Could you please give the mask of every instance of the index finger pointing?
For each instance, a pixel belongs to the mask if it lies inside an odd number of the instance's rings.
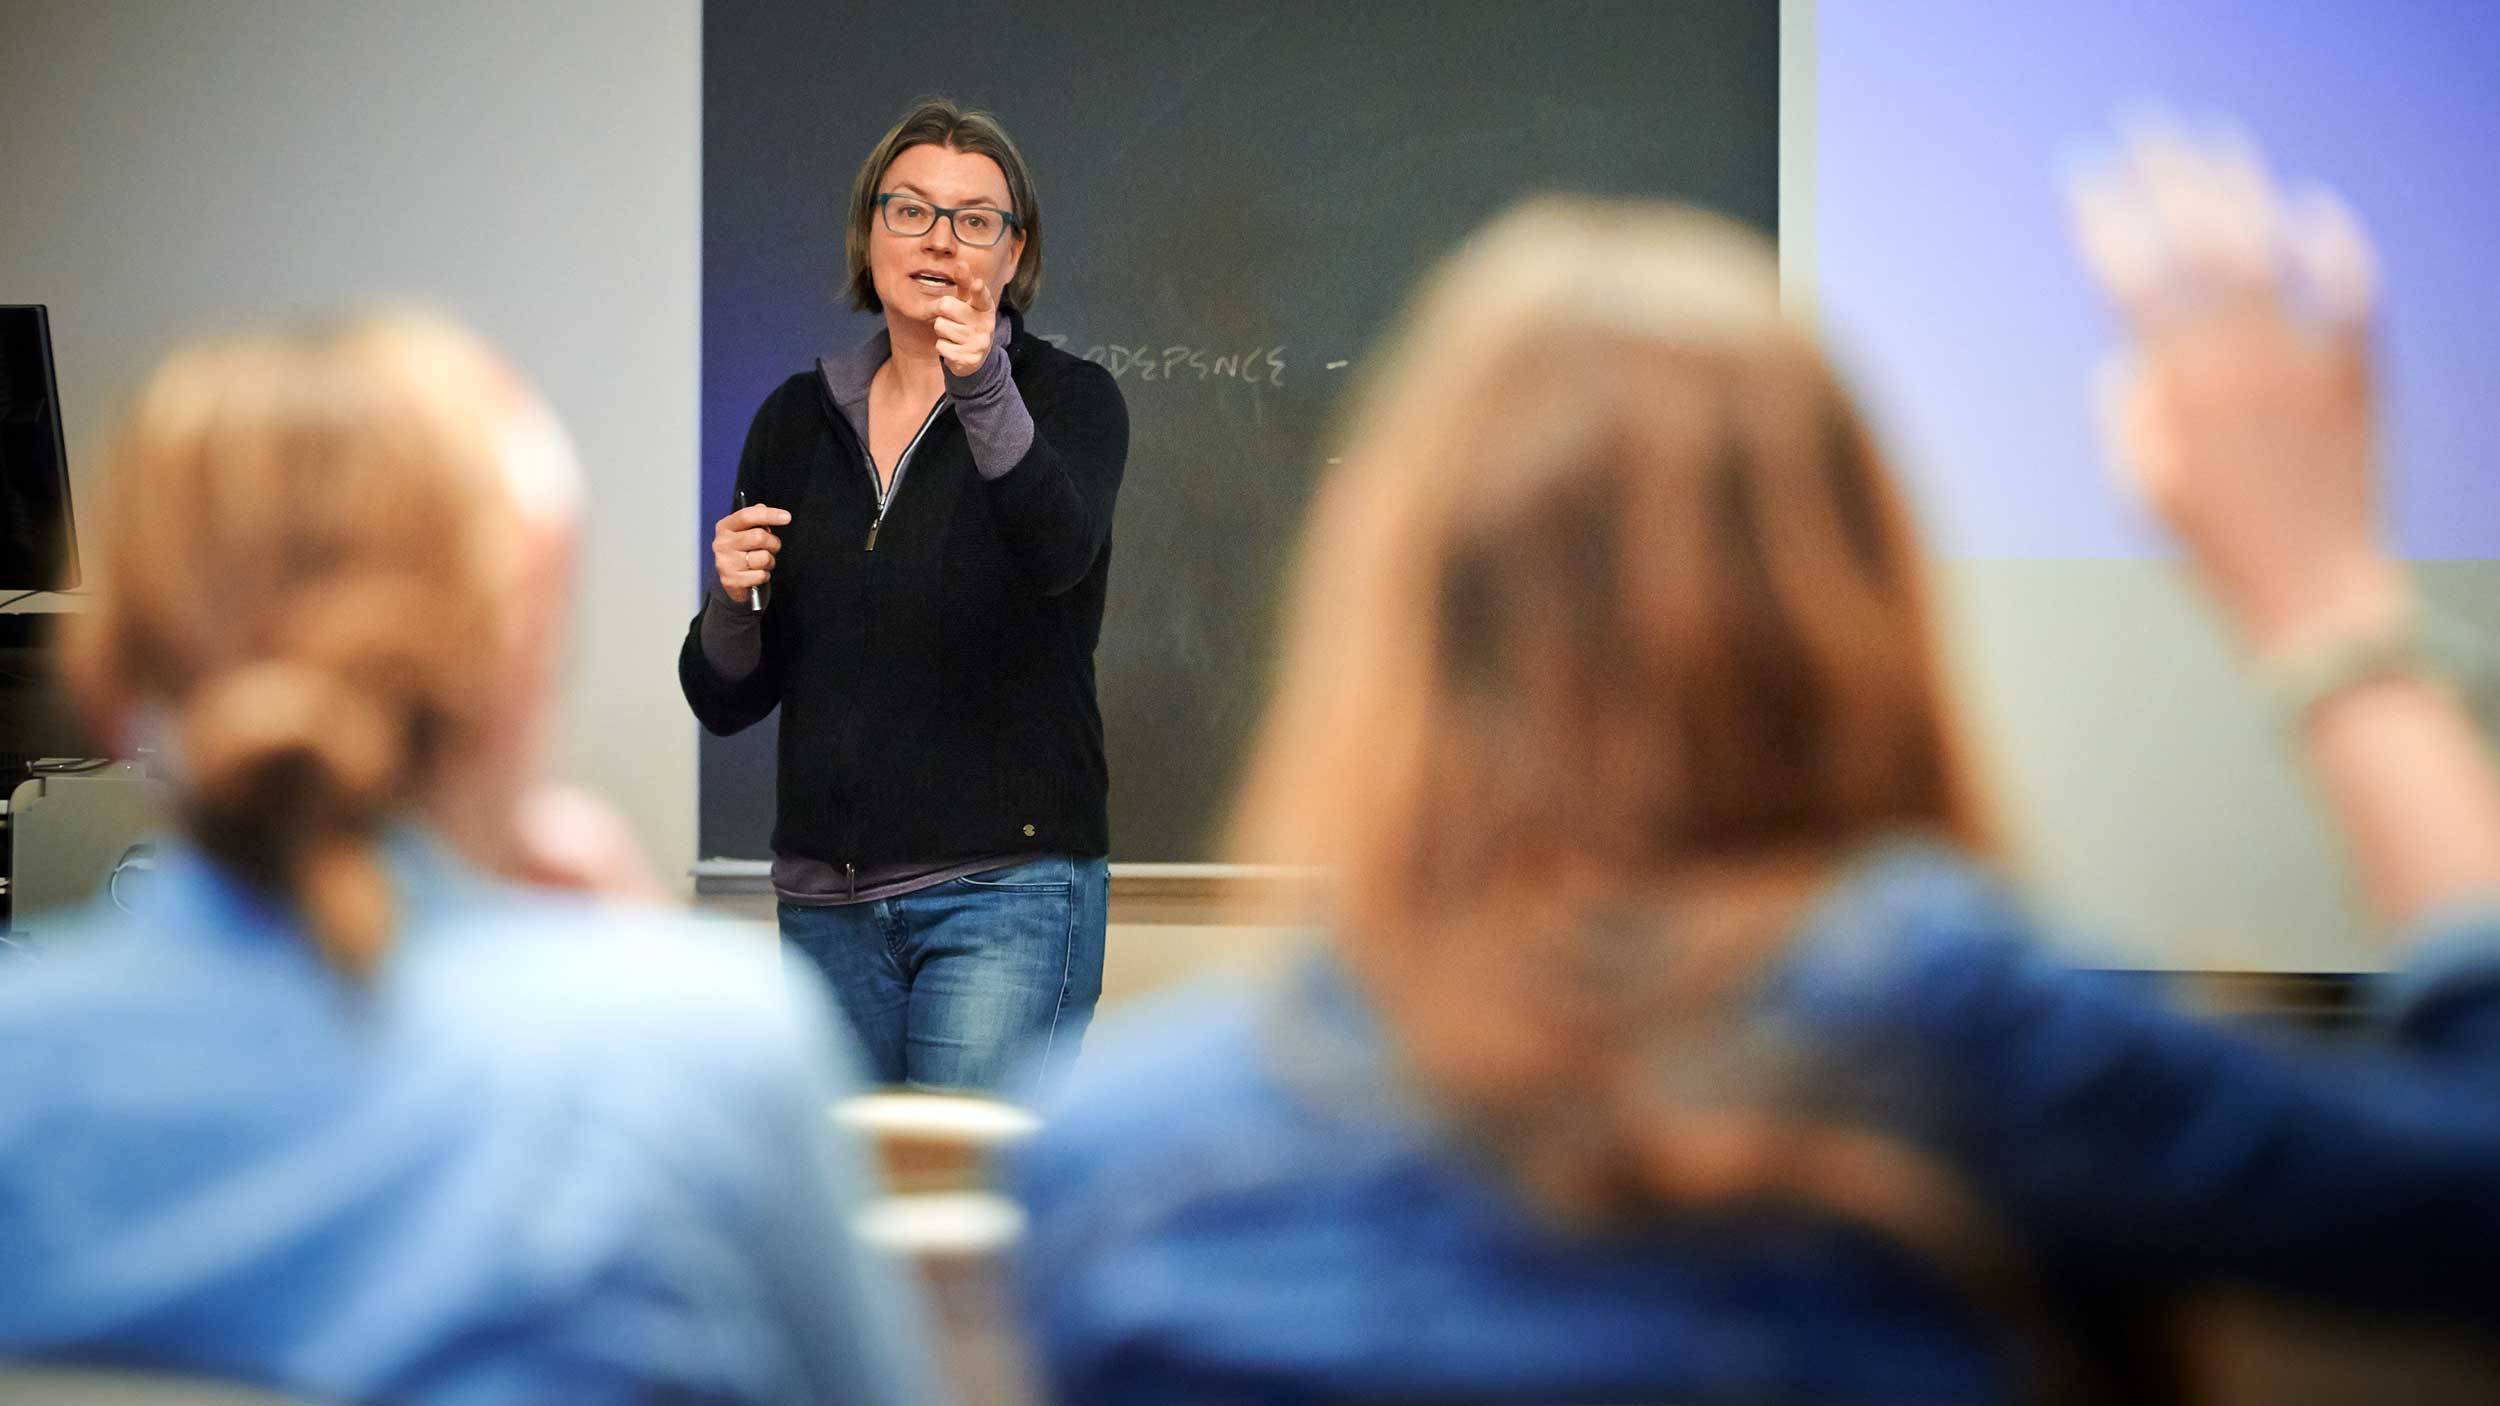
[[[747,528],[783,525],[791,520],[788,511],[765,504],[757,503],[737,510],[732,516],[732,520],[740,529]]]
[[[995,298],[986,281],[978,277],[974,277],[969,288],[969,305],[972,310],[980,312],[992,311],[995,307]]]

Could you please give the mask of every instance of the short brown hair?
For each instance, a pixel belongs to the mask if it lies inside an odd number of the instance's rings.
[[[1016,269],[1000,299],[1023,313],[1032,307],[1042,282],[1042,228],[1036,188],[1030,170],[1000,121],[988,112],[965,108],[950,99],[934,96],[917,102],[882,138],[859,168],[850,195],[845,241],[850,305],[865,312],[883,311],[868,267],[867,250],[877,217],[876,199],[886,172],[902,153],[917,146],[934,145],[993,159],[1003,173],[1022,246]]]

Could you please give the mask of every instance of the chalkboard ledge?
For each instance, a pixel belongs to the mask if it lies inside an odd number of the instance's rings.
[[[1196,924],[1285,925],[1309,922],[1308,886],[1297,882],[1299,871],[1283,867],[1192,863],[1113,863],[1109,919],[1116,924]],[[2298,972],[2176,970],[2126,970],[2119,975],[2166,990],[2185,1005],[2234,1020],[2329,1033],[2356,1031],[2366,1024],[2369,993],[2376,974],[2368,971]],[[692,865],[698,898],[729,902],[741,908],[771,897],[768,861],[714,858]]]
[[[1114,861],[1111,866],[1111,921],[1122,923],[1192,922],[1287,923],[1298,921],[1306,888],[1298,871],[1287,867],[1204,863],[1135,863]],[[705,898],[758,898],[770,896],[770,861],[711,857],[690,866],[697,896]]]

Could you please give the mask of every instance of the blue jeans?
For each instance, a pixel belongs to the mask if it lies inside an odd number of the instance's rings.
[[[1015,1078],[1019,1096],[1065,1072],[1073,1061],[1100,994],[1107,920],[1108,861],[1047,855],[959,878],[895,898],[835,906],[779,905],[779,930],[786,944],[813,960],[825,976],[864,1053],[866,1075],[874,1083],[1000,1092]]]

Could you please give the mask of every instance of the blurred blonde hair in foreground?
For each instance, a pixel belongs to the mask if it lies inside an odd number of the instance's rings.
[[[381,957],[391,929],[391,894],[376,846],[387,825],[435,802],[455,759],[513,742],[515,662],[543,643],[530,632],[553,624],[519,608],[536,526],[571,515],[579,472],[556,424],[494,353],[467,331],[430,314],[393,312],[335,325],[200,343],[175,353],[146,384],[111,448],[97,547],[102,599],[67,642],[65,663],[76,691],[110,735],[163,747],[185,825],[208,856],[295,909],[327,959],[347,974],[364,974]]]
[[[1549,199],[1524,205],[1477,236],[1428,282],[1317,498],[1284,631],[1279,689],[1252,761],[1234,835],[1237,858],[1321,871],[1340,944],[1421,1086],[1500,1152],[1539,1199],[1565,1213],[1610,1218],[1651,1208],[1778,1200],[1825,1203],[1944,1254],[1981,1220],[1944,1176],[1885,1139],[1789,1122],[1774,1107],[1671,1096],[1670,1069],[1699,1067],[1819,882],[1871,840],[1917,832],[1986,858],[1997,850],[1942,683],[1921,552],[1890,474],[1811,334],[1782,315],[1773,255],[1758,237],[1714,216],[1647,203]]]

